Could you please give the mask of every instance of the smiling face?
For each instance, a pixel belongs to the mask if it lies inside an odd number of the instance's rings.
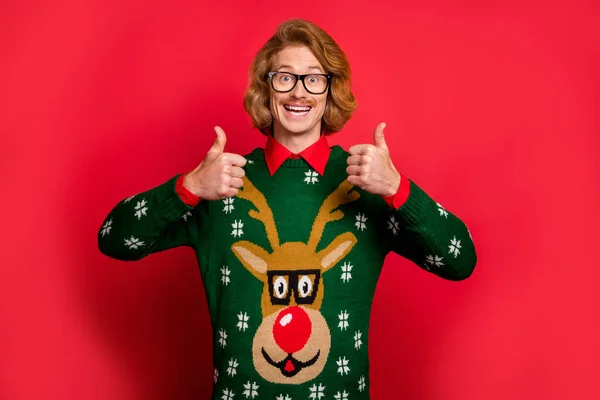
[[[321,124],[327,99],[327,92],[317,95],[309,93],[305,88],[302,82],[298,81],[295,87],[289,92],[283,93],[277,92],[270,88],[270,108],[273,118],[274,136],[278,137],[291,135],[296,136],[306,135],[318,137],[321,132]],[[287,47],[277,53],[273,59],[271,71],[288,72],[301,75],[308,74],[323,74],[327,73],[307,46]]]

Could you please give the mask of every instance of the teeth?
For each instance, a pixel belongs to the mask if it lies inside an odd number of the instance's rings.
[[[310,109],[310,107],[304,106],[298,106],[286,105],[285,108],[292,111],[301,111],[299,112],[309,111]]]

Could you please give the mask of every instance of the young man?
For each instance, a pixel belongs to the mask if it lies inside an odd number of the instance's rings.
[[[375,287],[385,256],[392,251],[412,260],[415,264],[445,279],[460,280],[470,276],[477,260],[469,230],[459,219],[425,194],[416,184],[400,174],[393,165],[384,137],[384,123],[376,127],[372,144],[354,145],[347,152],[338,146],[329,147],[326,136],[341,130],[357,106],[349,86],[350,69],[345,55],[329,35],[310,22],[294,19],[280,25],[275,35],[262,47],[252,64],[245,104],[255,126],[267,136],[266,149],[258,148],[244,156],[224,152],[226,137],[222,129],[215,127],[217,139],[200,165],[189,173],[176,176],[160,186],[122,201],[109,214],[98,235],[100,251],[119,260],[136,260],[154,252],[186,244],[195,250],[208,300],[213,329],[215,381],[212,398],[228,400],[244,398],[277,399],[369,399],[368,360],[369,315]]]

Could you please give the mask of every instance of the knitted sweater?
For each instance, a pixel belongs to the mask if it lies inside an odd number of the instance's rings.
[[[138,260],[151,253],[185,245],[195,249],[206,293],[212,322],[214,376],[213,399],[230,400],[247,399],[292,400],[307,399],[369,399],[368,358],[369,318],[376,284],[386,255],[392,251],[412,261],[418,266],[445,279],[460,280],[470,276],[476,262],[475,250],[469,231],[462,221],[433,200],[411,180],[409,199],[396,211],[381,198],[353,186],[345,179],[348,153],[338,146],[333,146],[323,177],[319,175],[302,159],[287,159],[272,177],[269,173],[262,148],[257,148],[246,156],[244,186],[236,197],[215,201],[202,201],[195,207],[187,206],[175,192],[176,176],[158,187],[125,199],[110,212],[98,233],[99,248],[105,255],[122,260]]]

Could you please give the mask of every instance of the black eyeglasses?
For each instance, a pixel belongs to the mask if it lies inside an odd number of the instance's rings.
[[[266,76],[270,79],[273,90],[284,93],[293,90],[299,80],[301,80],[306,91],[312,94],[322,94],[326,92],[332,75],[326,74],[308,74],[300,75],[287,72],[279,72],[275,71],[273,72],[268,72]]]
[[[318,290],[321,270],[317,269],[312,270],[289,270],[267,271],[269,292],[272,305],[289,305],[292,293],[293,293],[296,304],[312,304],[315,300]]]

